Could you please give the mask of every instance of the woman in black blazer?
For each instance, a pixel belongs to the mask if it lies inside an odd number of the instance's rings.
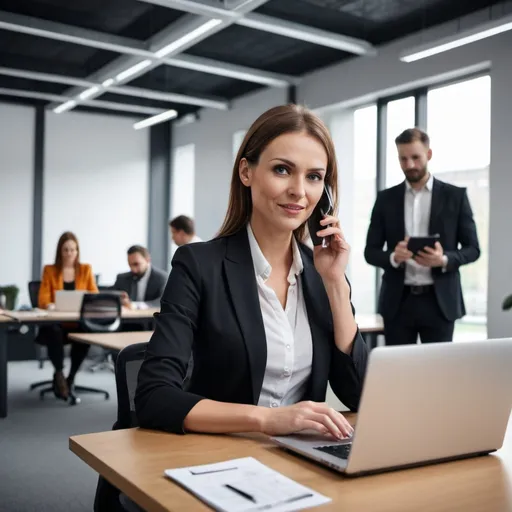
[[[161,303],[161,310],[139,374],[135,403],[140,426],[180,433],[188,431],[219,433],[259,431],[272,435],[282,435],[310,428],[342,438],[352,435],[352,428],[343,416],[324,404],[328,380],[338,398],[352,410],[358,408],[367,361],[367,348],[357,328],[350,299],[350,286],[344,275],[350,252],[336,217],[325,216],[318,234],[331,240],[327,247],[316,246],[313,251],[302,243],[305,237],[307,220],[321,197],[326,183],[330,186],[337,210],[337,170],[334,146],[327,129],[320,119],[303,107],[288,105],[273,108],[258,118],[249,130],[240,148],[234,165],[227,216],[218,236],[212,241],[181,246],[176,252],[171,273]],[[188,385],[184,384],[191,355],[194,367]]]

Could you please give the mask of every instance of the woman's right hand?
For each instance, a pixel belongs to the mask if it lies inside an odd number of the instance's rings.
[[[290,406],[286,406],[278,408],[267,408],[263,413],[262,431],[268,435],[286,435],[302,431],[307,429],[314,430],[322,434],[330,434],[336,438],[341,439],[346,439],[352,435],[353,429],[344,416],[324,403],[305,401]]]

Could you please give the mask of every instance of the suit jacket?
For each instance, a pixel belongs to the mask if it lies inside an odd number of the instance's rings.
[[[254,268],[246,228],[233,235],[215,239],[209,242],[183,245],[175,252],[172,271],[161,302],[161,311],[156,317],[156,328],[147,348],[146,356],[139,373],[135,402],[137,417],[141,427],[167,430],[176,433],[183,433],[183,422],[190,410],[203,398],[224,402],[257,405],[261,391],[267,359],[267,348]],[[351,355],[344,354],[335,347],[332,318],[328,298],[321,279],[314,266],[312,251],[305,246],[299,245],[304,267],[301,277],[305,302],[312,336],[313,348],[312,370],[304,400],[324,401],[328,380],[339,399],[352,410],[358,409],[367,359],[367,347],[358,331]],[[187,391],[182,390],[192,352],[194,365]]]
[[[148,303],[151,307],[158,307],[160,304],[160,300],[163,294],[167,280],[167,273],[159,269],[152,266],[144,298],[144,302]],[[129,294],[131,289],[131,285],[133,281],[133,277],[131,271],[117,275],[115,283],[112,288],[116,290],[123,291]]]
[[[432,193],[431,211],[429,225],[429,234],[440,233],[440,242],[448,259],[448,263],[444,272],[442,268],[432,268],[432,274],[436,297],[441,310],[447,320],[454,321],[465,314],[465,309],[460,281],[459,267],[477,260],[480,254],[480,250],[475,223],[465,188],[462,188],[434,179]],[[371,217],[371,221],[367,236],[365,258],[369,264],[380,267],[384,270],[379,300],[379,311],[385,319],[392,319],[398,311],[402,298],[405,275],[405,264],[395,269],[390,262],[390,256],[397,244],[405,238],[404,200],[405,194],[405,182],[396,186],[379,192]]]
[[[55,291],[59,290],[63,290],[64,286],[63,281],[63,273],[54,265],[47,265],[44,267],[38,299],[38,307],[43,309],[47,308],[49,304],[55,302]],[[75,276],[75,290],[84,290],[97,293],[98,289],[96,284],[95,279],[91,266],[88,264],[79,264]]]

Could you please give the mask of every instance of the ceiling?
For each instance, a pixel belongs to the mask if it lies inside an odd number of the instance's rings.
[[[379,45],[440,23],[458,18],[477,10],[489,8],[490,18],[499,8],[500,2],[488,0],[113,0],[3,0],[0,4],[0,99],[46,105],[55,108],[70,99],[76,100],[75,110],[100,110],[145,117],[174,108],[180,117],[206,106],[214,108],[229,108],[230,101],[253,90],[270,86],[284,87],[298,83],[298,78],[317,69],[354,57],[354,50],[343,45],[355,43],[371,53],[378,50]],[[220,23],[162,59],[155,59],[155,51],[214,18]],[[144,70],[104,87],[100,83],[147,59],[148,63]],[[84,101],[77,98],[80,93],[96,87]],[[229,17],[235,11],[239,18]]]

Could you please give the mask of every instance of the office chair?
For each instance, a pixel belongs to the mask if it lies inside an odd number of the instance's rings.
[[[29,281],[28,286],[29,296],[32,308],[38,308],[38,298],[41,281]],[[46,358],[45,352],[45,348],[43,346],[36,344],[36,359],[39,365],[39,369],[42,369],[44,366],[44,362]],[[38,329],[35,326],[35,336],[37,336]]]
[[[39,292],[41,281],[29,281],[28,286],[29,296],[31,303],[32,308],[38,308],[38,300]],[[45,359],[44,354],[44,347],[40,345],[36,341],[36,357],[39,363],[39,369],[43,368]],[[34,383],[30,385],[30,390],[43,386],[51,386],[50,390],[53,390],[53,380],[42,380]],[[34,330],[35,337],[37,337],[38,331],[38,327],[35,327]]]
[[[111,294],[84,294],[80,314],[80,329],[84,332],[114,332],[118,330],[121,324],[121,305],[119,297]],[[101,389],[78,385],[74,385],[69,391],[69,405],[75,405],[80,403],[80,398],[76,396],[75,392],[82,393],[97,393],[105,395],[105,399],[109,399],[110,396],[108,391]],[[53,381],[51,381],[52,386],[39,392],[42,399],[46,393],[53,392]]]
[[[135,411],[134,399],[137,385],[139,371],[143,361],[148,343],[138,343],[126,347],[119,352],[116,362],[116,383],[118,407],[117,412],[117,420],[113,427],[114,430],[138,427],[138,422]],[[94,512],[145,512],[104,478],[99,476],[94,503]],[[188,389],[193,368],[193,360],[191,356],[182,389]]]
[[[126,347],[119,352],[116,361],[116,384],[118,405],[117,410],[117,420],[113,427],[113,430],[137,427],[138,423],[135,412],[134,398],[137,384],[138,373],[144,358],[147,343],[138,343]],[[98,480],[94,504],[94,512],[128,512],[135,511],[140,512],[142,509],[122,495],[118,489],[101,476]]]

